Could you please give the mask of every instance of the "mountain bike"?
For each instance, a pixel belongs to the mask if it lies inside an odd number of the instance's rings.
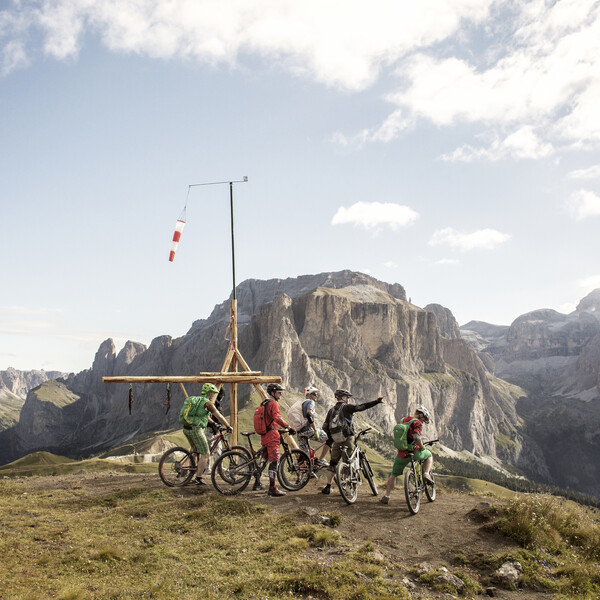
[[[434,474],[430,473],[433,481],[429,482],[423,479],[422,472],[422,468],[423,460],[414,460],[414,452],[410,452],[409,456],[411,460],[407,466],[408,470],[405,472],[404,479],[405,498],[410,512],[414,515],[419,511],[421,498],[424,491],[427,498],[431,503],[436,499],[436,490]],[[440,441],[436,439],[424,443],[424,446],[431,446]]]
[[[361,471],[367,480],[374,496],[378,496],[378,490],[374,478],[373,472],[364,450],[358,446],[358,442],[361,437],[373,428],[369,427],[356,434],[355,441],[356,445],[349,457],[347,451],[347,446],[341,445],[343,455],[336,467],[336,481],[343,499],[349,504],[353,503],[357,500],[358,485],[362,484],[362,480]]]
[[[162,456],[158,465],[158,469],[159,475],[164,484],[170,487],[177,487],[185,485],[191,480],[197,470],[198,453],[179,446],[175,446],[167,450]],[[216,454],[222,445],[223,451],[229,451],[234,449],[250,456],[248,449],[242,446],[230,446],[226,436],[227,430],[219,423],[215,423],[217,430],[217,434],[212,439],[209,444],[209,453],[212,455]]]
[[[248,485],[252,478],[258,481],[268,463],[267,459],[262,456],[268,446],[261,446],[258,450],[254,450],[251,439],[255,432],[244,432],[240,434],[247,437],[251,450],[245,453],[234,449],[223,453],[215,463],[211,473],[211,479],[215,489],[224,495],[235,495],[242,492]],[[289,432],[285,429],[277,429],[280,435],[280,442],[283,448],[283,452],[280,459],[277,475],[280,484],[287,490],[296,491],[305,486],[310,477],[310,461],[307,453],[295,448],[290,449],[284,435]]]

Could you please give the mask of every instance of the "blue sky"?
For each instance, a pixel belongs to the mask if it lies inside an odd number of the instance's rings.
[[[600,284],[600,2],[584,0],[555,2],[463,0],[405,1],[287,1],[4,0],[0,7],[0,245],[3,261],[0,307],[0,368],[78,370],[89,367],[100,341],[112,336],[120,348],[128,338],[148,344],[158,334],[183,335],[195,319],[206,317],[231,291],[228,185],[190,188],[186,224],[174,263],[167,262],[175,222],[185,204],[189,184],[250,178],[234,187],[237,282],[348,269],[363,271],[385,281],[402,283],[414,304],[439,303],[451,309],[461,325],[472,319],[507,325],[520,314],[545,307],[570,313],[580,299]]]

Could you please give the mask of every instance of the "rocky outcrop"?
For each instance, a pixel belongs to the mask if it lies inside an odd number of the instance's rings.
[[[581,300],[576,310],[568,315],[549,309],[536,310],[518,317],[506,331],[502,340],[496,327],[471,322],[461,327],[461,332],[475,348],[488,352],[494,358],[496,375],[525,389],[528,397],[519,399],[518,410],[526,425],[523,431],[522,447],[515,463],[531,476],[562,487],[575,489],[600,497],[600,473],[597,468],[597,457],[600,453],[600,317],[600,288]],[[573,468],[572,447],[577,446],[578,460],[586,469]],[[576,422],[576,434],[567,433],[568,424]],[[473,332],[478,338],[470,337]]]
[[[457,322],[452,313],[449,309],[438,304],[429,304],[423,309],[432,312],[435,314],[440,332],[443,337],[451,339],[456,339],[461,337],[460,329]]]
[[[24,399],[30,389],[38,386],[44,382],[49,380],[67,376],[65,372],[37,370],[24,371],[11,368],[4,371],[0,371],[0,390],[6,390],[15,396]]]
[[[576,312],[580,313],[584,312],[590,314],[599,320],[600,320],[600,288],[598,288],[589,293],[589,294],[580,301],[576,309]]]
[[[66,376],[66,373],[55,371],[48,372],[41,370],[23,371],[12,368],[0,372],[0,432],[15,426],[18,421],[21,410],[24,404],[28,391],[38,386],[46,381]]]

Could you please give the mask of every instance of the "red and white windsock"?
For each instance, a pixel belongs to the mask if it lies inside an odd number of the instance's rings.
[[[176,224],[172,242],[172,244],[169,256],[169,261],[172,262],[174,261],[175,253],[177,249],[180,240],[181,234],[185,225],[185,220],[180,217],[177,221]]]

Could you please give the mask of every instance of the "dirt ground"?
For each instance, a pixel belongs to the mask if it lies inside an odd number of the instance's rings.
[[[288,492],[285,497],[273,498],[262,492],[245,491],[238,497],[254,502],[265,504],[282,513],[306,511],[308,515],[335,513],[342,518],[337,530],[343,535],[344,547],[318,550],[322,553],[336,555],[371,541],[379,555],[398,565],[402,575],[416,586],[411,591],[412,598],[444,599],[454,597],[445,593],[435,592],[421,585],[411,569],[422,563],[428,563],[435,568],[445,565],[451,570],[457,566],[455,558],[458,554],[469,556],[481,553],[488,555],[509,550],[516,546],[501,535],[485,530],[478,511],[493,502],[493,498],[440,491],[432,504],[423,498],[419,513],[413,516],[408,511],[402,489],[396,489],[388,505],[381,505],[378,497],[373,497],[367,484],[360,487],[357,502],[351,506],[345,503],[334,484],[330,495],[320,494],[324,479],[322,475],[298,492]],[[164,488],[157,474],[123,474],[114,473],[94,473],[22,479],[23,483],[35,489],[74,488],[92,496],[145,486],[152,488]],[[496,588],[478,597],[494,597],[503,600],[550,600],[553,594],[522,589],[511,591]],[[204,489],[189,485],[183,488],[173,488],[174,493],[192,496],[205,493],[217,494],[212,485]]]

